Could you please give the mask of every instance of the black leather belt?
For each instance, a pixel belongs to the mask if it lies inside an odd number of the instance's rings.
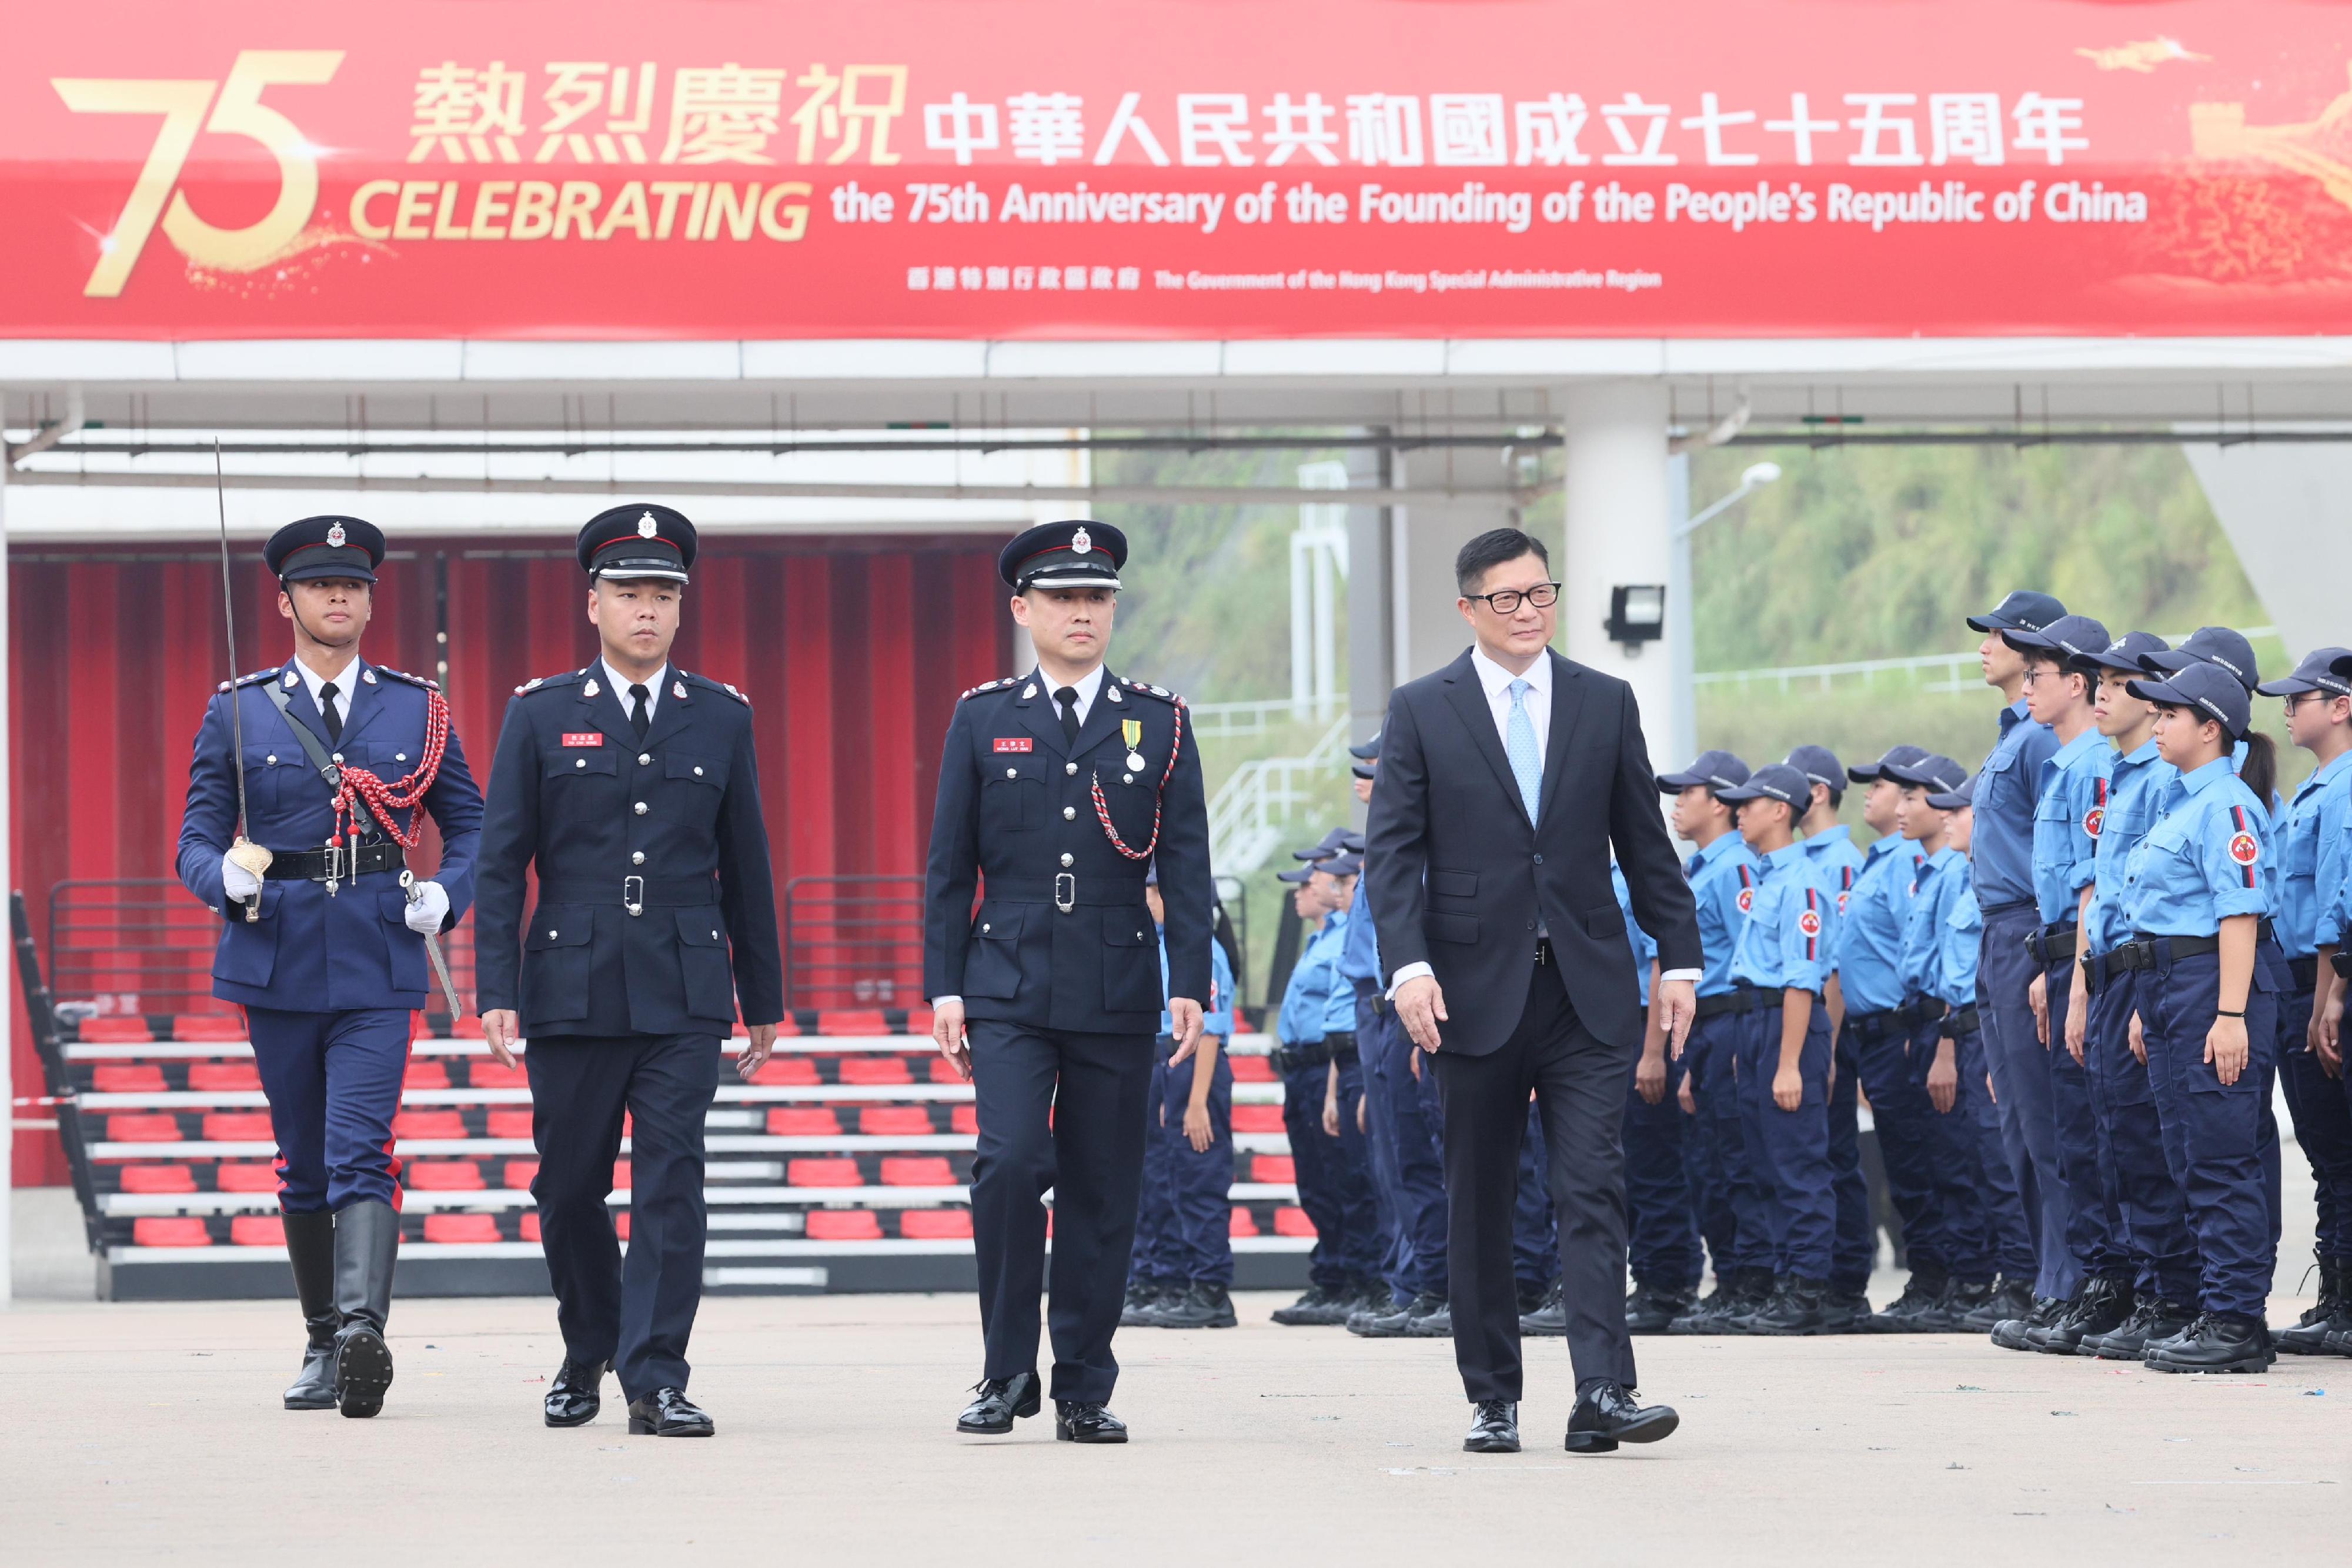
[[[2287,961],[2290,972],[2298,989],[2315,990],[2318,977],[2318,961],[2315,954],[2300,956],[2290,956]]]
[[[2076,923],[2065,922],[2045,925],[2027,935],[2025,944],[2031,955],[2046,969],[2073,959],[2077,950],[2079,931]]]
[[[1987,921],[2001,917],[2017,911],[2031,909],[2038,911],[2038,905],[2033,899],[2029,898],[2004,902],[1981,907],[1979,911],[1980,918]]]
[[[2221,946],[2218,936],[2159,936],[2139,934],[2132,941],[2120,944],[2103,956],[2109,974],[2152,968],[2157,965],[2158,944],[2164,944],[2173,960],[2217,953]]]
[[[361,874],[406,869],[403,847],[387,840],[360,844],[355,850],[342,844],[331,849],[289,852],[273,852],[267,876],[268,880],[348,881]]]
[[[1882,1038],[1890,1033],[1906,1031],[1922,1023],[1941,1018],[1947,1010],[1941,1000],[1923,997],[1913,998],[1895,1008],[1863,1013],[1849,1013],[1843,1026],[1848,1031],[1857,1031],[1871,1039]]]
[[[1284,1072],[1325,1065],[1332,1060],[1331,1037],[1327,1036],[1325,1040],[1294,1045],[1276,1045],[1270,1053],[1277,1072]],[[1353,1035],[1346,1036],[1352,1046]]]
[[[1944,1019],[1940,1034],[1957,1040],[1977,1031],[1979,1026],[1979,1015],[1978,1008],[1973,1006],[1947,1014]]]
[[[1742,987],[1728,992],[1697,998],[1695,1017],[1701,1019],[1727,1013],[1741,1013],[1781,1005],[1784,996],[1782,989]]]
[[[1079,906],[1140,908],[1145,905],[1140,872],[1132,879],[1089,878],[1084,886],[1073,873],[1064,873],[1051,878],[986,878],[983,889],[985,900],[1051,904],[1065,914]]]
[[[546,880],[540,883],[540,904],[620,905],[635,915],[647,906],[676,907],[703,907],[719,903],[718,884],[713,877],[647,877],[633,874],[625,876],[596,879],[572,878]]]
[[[2331,961],[2337,977],[2352,979],[2352,950],[2336,952]]]

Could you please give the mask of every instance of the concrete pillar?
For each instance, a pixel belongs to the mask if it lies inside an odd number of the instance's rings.
[[[1606,629],[1613,588],[1623,585],[1664,585],[1669,581],[1671,537],[1668,485],[1668,403],[1664,386],[1647,382],[1621,382],[1575,388],[1563,396],[1565,549],[1555,559],[1555,575],[1564,583],[1560,618],[1568,657],[1633,684],[1654,763],[1661,764],[1675,730],[1670,653],[1663,640],[1627,648],[1611,641]],[[1669,620],[1689,610],[1669,601],[1664,609]]]
[[[2183,444],[2184,452],[2256,593],[2285,643],[2289,660],[2296,660],[2315,646],[2340,643],[2344,634],[2343,590],[2352,572],[2352,443],[2332,444]]]
[[[1349,545],[1347,665],[1351,740],[1362,741],[1380,729],[1394,682],[1395,640],[1391,552],[1392,507],[1350,507],[1346,513]],[[1389,486],[1389,463],[1385,452],[1355,448],[1347,457],[1349,488],[1376,489]]]

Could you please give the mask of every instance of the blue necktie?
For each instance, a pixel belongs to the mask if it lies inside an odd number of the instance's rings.
[[[1511,700],[1506,732],[1507,754],[1530,823],[1538,820],[1542,764],[1537,745],[1532,721],[1524,706],[1524,698],[1532,688],[1530,683],[1522,678],[1513,680],[1507,688]]]

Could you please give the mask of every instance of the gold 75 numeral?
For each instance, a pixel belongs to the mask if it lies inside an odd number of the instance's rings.
[[[113,298],[121,294],[160,215],[164,234],[185,256],[202,266],[234,271],[255,270],[283,250],[302,231],[316,205],[319,183],[317,152],[287,117],[259,102],[263,89],[271,85],[320,85],[331,79],[344,56],[341,50],[242,50],[225,80],[52,78],[52,86],[73,112],[160,114],[163,119],[135,183],[85,286],[85,297]],[[248,137],[275,156],[280,175],[278,199],[259,222],[240,229],[222,229],[200,218],[175,185],[200,127],[208,131]]]

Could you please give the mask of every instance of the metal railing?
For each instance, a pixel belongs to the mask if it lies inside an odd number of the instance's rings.
[[[221,918],[193,898],[176,879],[66,880],[53,885],[48,900],[49,988],[58,1001],[81,1016],[122,1016],[234,1011],[230,1005],[212,998],[210,974]]]
[[[1925,689],[1933,692],[1979,691],[1983,684],[1976,675],[1979,655],[1975,648],[1953,653],[1826,664],[1696,673],[1692,678],[1695,686],[1731,685],[1742,691],[1769,685],[1785,694],[1803,683],[1826,693],[1840,679],[1856,679],[1866,685],[1881,675],[1941,675],[1925,682]],[[2251,642],[2279,637],[2275,626],[2236,629]],[[2189,633],[2160,633],[2176,647]]]
[[[1346,714],[1334,721],[1305,756],[1256,758],[1241,764],[1208,804],[1212,865],[1219,873],[1238,876],[1256,869],[1277,844],[1296,809],[1313,799],[1307,784],[1336,770],[1346,755],[1350,719]]]
[[[921,1007],[923,877],[915,874],[807,876],[792,878],[784,886],[783,930],[786,1005],[793,1009]]]
[[[1286,724],[1313,722],[1329,712],[1348,712],[1348,694],[1339,693],[1321,704],[1312,699],[1303,701],[1286,697],[1206,703],[1186,703],[1186,712],[1197,738],[1223,738],[1267,734]]]

